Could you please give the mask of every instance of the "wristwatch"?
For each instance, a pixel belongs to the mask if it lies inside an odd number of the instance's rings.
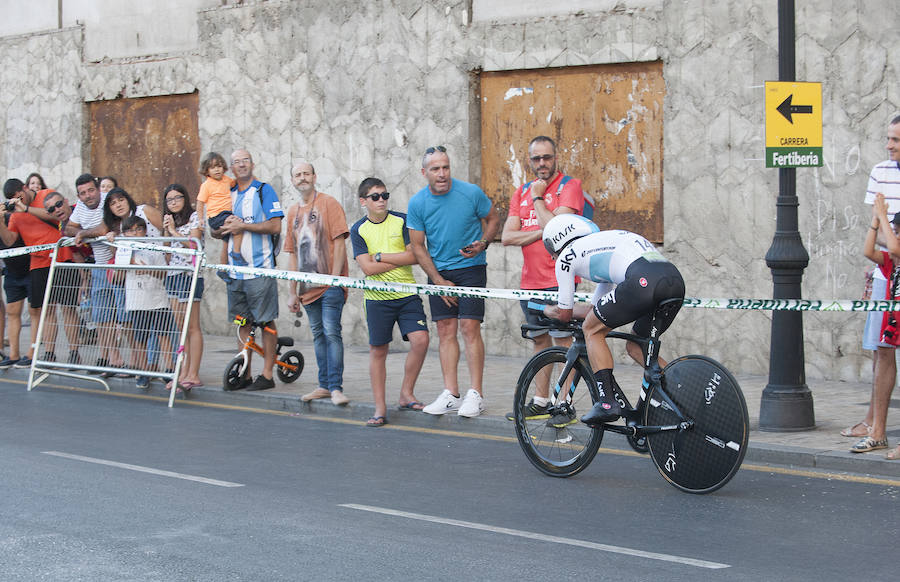
[[[542,196],[536,196],[531,198],[532,200],[532,202],[539,200],[544,200],[544,197]]]
[[[375,262],[381,262],[382,253],[380,251],[373,256]]]

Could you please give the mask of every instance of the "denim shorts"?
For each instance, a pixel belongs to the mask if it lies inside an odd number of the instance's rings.
[[[187,273],[179,273],[174,275],[167,275],[165,278],[165,288],[169,297],[177,299],[179,303],[186,303],[187,301],[192,276]],[[198,277],[193,298],[194,303],[200,301],[204,291],[204,278]]]
[[[116,285],[108,282],[106,269],[91,269],[91,320],[97,323],[115,321],[122,323],[131,320],[125,309],[125,291],[123,285]]]
[[[881,342],[881,329],[884,317],[884,312],[878,311],[868,312],[863,335],[862,347],[866,350],[876,350],[880,347],[897,349],[897,346]],[[887,280],[875,277],[872,283],[872,292],[871,296],[873,300],[885,298],[887,291]]]

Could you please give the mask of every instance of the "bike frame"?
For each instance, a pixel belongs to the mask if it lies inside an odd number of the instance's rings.
[[[256,329],[259,328],[264,332],[275,333],[268,327],[262,328],[257,324],[247,319],[243,319],[243,323],[237,326],[236,334],[239,341],[242,345],[241,349],[234,357],[243,359],[239,375],[243,376],[249,366],[250,360],[250,349],[264,358],[264,349],[255,341]],[[283,346],[281,342],[277,340],[276,345],[276,353],[275,366],[291,371],[295,371],[298,367],[279,360]],[[245,326],[249,327],[249,333],[247,339],[243,340],[240,335],[240,330]],[[238,321],[236,318],[235,322],[237,325]]]
[[[637,406],[633,407],[618,385],[614,384],[612,388],[614,396],[622,407],[625,425],[603,423],[598,428],[612,432],[639,438],[645,435],[659,432],[688,430],[693,427],[693,421],[688,420],[666,391],[662,383],[662,369],[659,364],[658,357],[660,342],[659,335],[661,312],[674,302],[670,300],[661,303],[654,314],[649,337],[642,337],[630,333],[614,331],[609,332],[606,338],[621,339],[634,342],[641,346],[644,354],[644,376]],[[587,355],[585,338],[580,325],[571,324],[564,330],[573,332],[574,340],[566,353],[566,364],[554,384],[553,402],[559,403],[570,400],[574,394],[575,382],[571,382],[565,399],[560,400],[560,394],[567,378],[574,368],[577,360]],[[680,419],[678,424],[658,426],[651,426],[639,424],[647,404],[646,395],[651,388],[659,388],[656,392]],[[547,326],[535,326],[525,325],[522,329],[547,329]],[[592,376],[588,381],[596,381]]]

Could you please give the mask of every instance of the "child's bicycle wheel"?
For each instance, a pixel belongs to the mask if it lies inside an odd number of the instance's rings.
[[[663,371],[662,384],[665,391],[687,420],[693,422],[693,426],[685,429],[647,434],[651,458],[662,476],[674,486],[682,491],[699,494],[715,491],[727,483],[739,469],[746,452],[749,436],[749,418],[746,403],[738,383],[728,370],[713,360],[704,356],[690,355],[673,360]],[[659,387],[653,387],[647,396],[644,424],[651,426],[678,425],[681,421],[660,393]]]
[[[292,383],[300,377],[304,366],[304,359],[302,354],[296,350],[290,350],[279,356],[278,361],[288,365],[289,367],[282,366],[276,363],[275,369],[279,379],[284,383]]]
[[[552,403],[545,412],[537,413],[527,409],[539,388],[549,387],[550,396],[566,365],[566,350],[561,347],[551,347],[535,355],[525,367],[518,380],[513,407],[518,441],[529,461],[543,473],[557,477],[568,477],[576,474],[586,468],[598,451],[603,435],[603,429],[592,429],[579,421],[579,415],[587,412],[600,397],[588,364],[583,358],[579,358],[565,380],[560,393],[560,402]],[[565,400],[573,383],[575,387],[571,400]]]
[[[223,378],[223,390],[228,391],[239,390],[244,382],[244,378],[241,374],[244,363],[244,358],[239,356],[232,359],[226,368]]]

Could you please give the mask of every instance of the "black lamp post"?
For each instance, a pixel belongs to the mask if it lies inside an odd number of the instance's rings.
[[[766,431],[798,431],[814,429],[815,425],[812,394],[805,382],[802,311],[775,310],[772,317],[770,355],[769,382],[763,391],[760,406],[760,429]],[[796,193],[796,168],[779,168],[779,194],[777,199],[776,230],[773,242],[766,255],[766,263],[772,272],[774,286],[773,295],[774,299],[800,299],[802,275],[809,262],[809,256],[803,245],[798,228],[798,199]],[[779,60],[779,81],[795,81],[795,0],[778,0]]]

